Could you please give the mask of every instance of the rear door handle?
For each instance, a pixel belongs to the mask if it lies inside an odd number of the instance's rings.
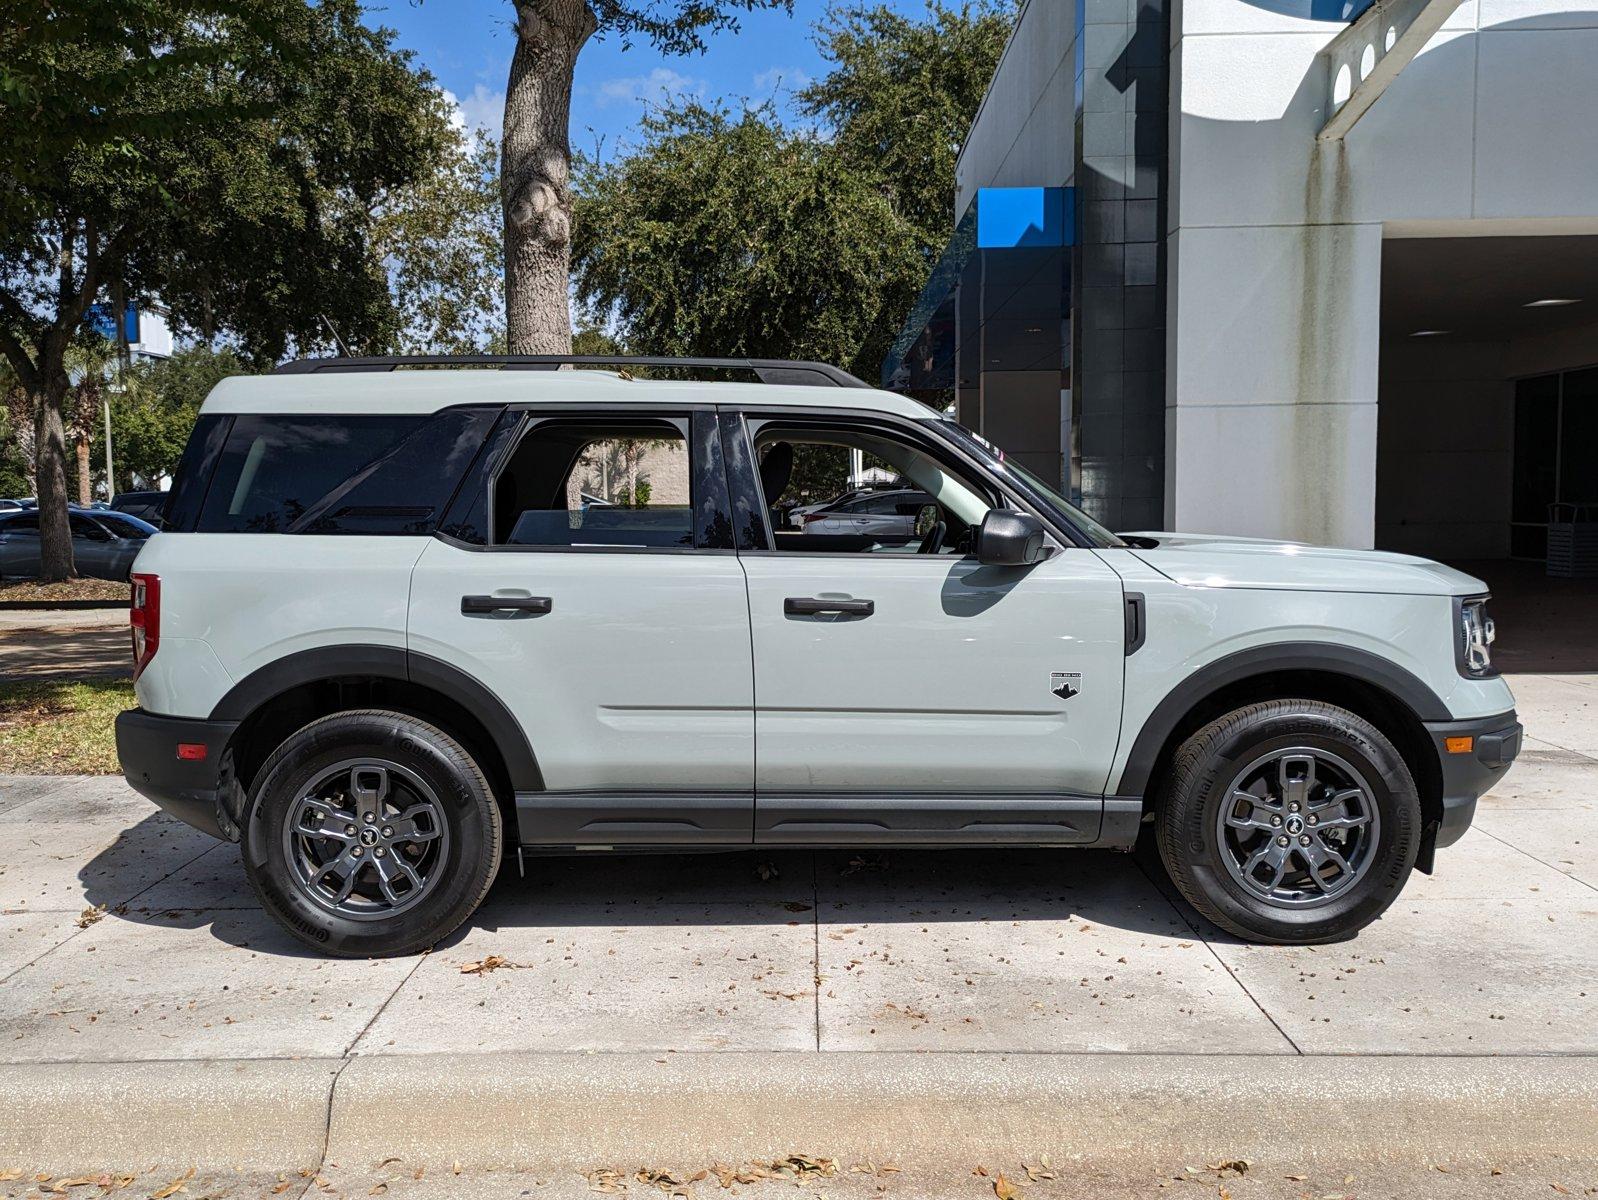
[[[510,611],[546,614],[552,611],[552,599],[548,597],[510,597],[487,595],[466,595],[461,598],[461,612],[466,615]]]
[[[791,597],[784,600],[784,613],[790,615],[815,615],[833,613],[863,617],[868,617],[874,613],[874,601],[868,599],[856,600],[840,600],[799,597]]]

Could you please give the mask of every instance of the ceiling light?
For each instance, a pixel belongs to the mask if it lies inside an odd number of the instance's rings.
[[[1454,331],[1442,329],[1427,329],[1412,332],[1409,336],[1415,338],[1426,337],[1443,336],[1451,333]]]
[[[1546,298],[1529,302],[1523,307],[1534,308],[1567,306],[1582,302],[1577,298]]]

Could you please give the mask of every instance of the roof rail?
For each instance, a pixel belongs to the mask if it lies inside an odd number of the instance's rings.
[[[292,360],[276,367],[273,374],[299,374],[353,372],[382,372],[411,367],[455,366],[460,367],[497,366],[509,370],[553,370],[563,366],[587,366],[694,367],[749,370],[764,384],[869,388],[869,384],[833,365],[816,362],[767,359],[608,355],[578,355],[442,354],[358,357],[329,357]]]

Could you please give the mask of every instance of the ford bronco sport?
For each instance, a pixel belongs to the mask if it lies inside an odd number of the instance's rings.
[[[264,907],[292,934],[331,955],[416,953],[467,921],[493,882],[505,849],[599,853],[642,848],[1052,846],[1132,848],[1145,824],[1177,888],[1205,917],[1244,939],[1310,944],[1348,936],[1374,919],[1469,826],[1477,798],[1501,777],[1521,742],[1510,690],[1492,668],[1484,584],[1424,559],[1259,540],[1108,532],[1028,470],[952,420],[823,365],[743,360],[669,360],[668,378],[644,378],[663,361],[511,358],[310,360],[219,384],[204,403],[157,534],[135,562],[131,615],[138,707],[117,720],[118,751],[130,785],[193,826],[241,844],[245,870]],[[908,533],[800,532],[782,514],[841,485],[845,462],[927,496]],[[753,375],[759,382],[691,382],[689,369]]]

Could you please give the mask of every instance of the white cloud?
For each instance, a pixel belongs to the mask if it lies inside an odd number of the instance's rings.
[[[756,74],[753,80],[753,94],[757,97],[770,96],[778,92],[796,92],[808,86],[814,81],[803,69],[791,67],[774,66]]]
[[[646,75],[610,78],[593,87],[595,108],[605,108],[628,104],[659,105],[671,99],[684,96],[702,97],[706,89],[706,80],[685,75],[665,67],[656,67]]]
[[[481,130],[497,138],[502,130],[505,101],[505,92],[492,90],[479,82],[471,94],[463,99],[447,88],[441,90],[450,110],[450,124],[457,129],[474,133]]]

